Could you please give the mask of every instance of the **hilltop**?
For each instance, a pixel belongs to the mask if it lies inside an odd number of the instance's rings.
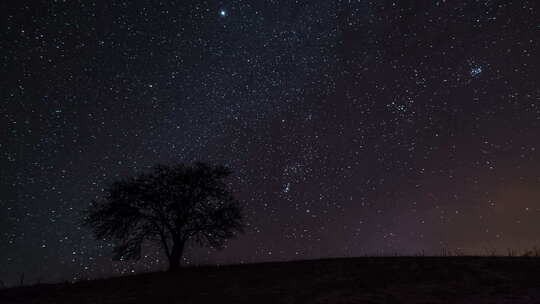
[[[48,284],[0,290],[0,303],[111,303],[265,303],[540,303],[540,258],[498,257],[365,257],[241,265],[192,267],[183,269],[180,274],[153,273],[75,283]]]

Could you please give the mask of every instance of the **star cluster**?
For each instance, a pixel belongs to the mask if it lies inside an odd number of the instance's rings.
[[[24,272],[30,280],[69,280],[123,273],[162,269],[164,260],[155,248],[146,248],[141,263],[110,262],[111,244],[95,241],[80,223],[85,208],[111,182],[161,163],[204,161],[226,164],[236,172],[232,184],[245,205],[249,226],[246,234],[228,243],[226,250],[191,249],[184,263],[237,263],[370,254],[414,254],[423,250],[436,254],[443,248],[453,251],[484,254],[486,250],[527,249],[540,244],[540,162],[538,158],[540,126],[540,8],[535,1],[359,1],[115,1],[61,1],[3,4],[0,54],[2,107],[0,111],[0,278],[10,285]]]

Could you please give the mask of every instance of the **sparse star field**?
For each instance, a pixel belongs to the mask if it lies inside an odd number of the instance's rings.
[[[27,282],[73,280],[163,269],[166,261],[157,248],[145,247],[140,262],[111,262],[111,244],[94,240],[89,230],[81,225],[84,209],[113,181],[146,170],[155,164],[201,161],[227,165],[236,173],[230,182],[244,205],[249,226],[244,235],[228,242],[225,250],[189,249],[183,264],[238,263],[378,254],[406,254],[452,252],[483,254],[495,250],[504,255],[507,249],[523,250],[540,245],[540,9],[538,1],[485,0],[481,1],[211,1],[89,1],[14,2],[1,5],[0,80],[0,280],[13,285],[24,272]]]

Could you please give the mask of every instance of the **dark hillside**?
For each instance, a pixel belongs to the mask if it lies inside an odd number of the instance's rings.
[[[14,288],[0,291],[0,303],[7,303],[170,303],[382,303],[540,303],[540,260],[535,258],[460,257],[382,257],[378,258],[353,258],[212,267],[187,268],[180,274],[157,273],[67,284],[56,284]]]

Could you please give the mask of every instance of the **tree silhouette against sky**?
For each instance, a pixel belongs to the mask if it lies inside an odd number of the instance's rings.
[[[191,242],[200,246],[209,246],[220,249],[226,240],[243,231],[244,221],[239,201],[235,199],[224,180],[232,173],[228,168],[221,166],[213,166],[203,163],[191,165],[180,164],[172,166],[156,165],[151,172],[112,183],[105,191],[103,198],[92,202],[85,219],[85,224],[91,227],[97,239],[114,241],[115,245],[113,259],[118,260],[140,258],[142,245],[146,242],[153,242],[162,248],[168,259],[170,272],[180,269],[186,243]]]

